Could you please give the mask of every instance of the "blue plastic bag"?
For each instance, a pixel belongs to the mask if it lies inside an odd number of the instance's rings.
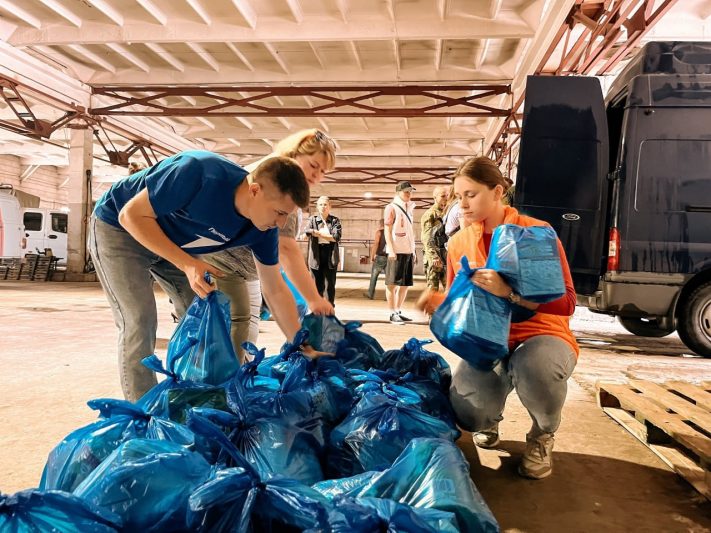
[[[327,480],[317,484],[313,487],[330,499],[346,496],[356,498],[370,497],[388,499],[409,505],[417,509],[426,508],[453,513],[462,532],[472,533],[500,531],[496,520],[471,480],[469,464],[457,446],[448,439],[416,438],[406,446],[390,467],[381,472],[371,472],[351,478]]]
[[[505,224],[497,227],[494,231],[486,267],[494,270],[503,276],[515,292],[521,295],[523,299],[538,303],[546,303],[557,299],[564,295],[566,291],[558,248],[558,240],[555,231],[550,226],[536,226],[526,227],[510,224]]]
[[[188,450],[176,443],[141,439],[133,439],[122,444],[74,490],[74,494],[92,504],[109,510],[120,516],[126,531],[142,531],[155,532],[187,530],[188,499],[195,489],[207,480],[211,472],[211,467],[202,455]]]
[[[296,304],[300,322],[308,312],[308,304],[304,298],[288,277],[282,268],[281,274],[292,294]],[[269,320],[272,315],[270,310],[265,306],[260,314],[260,320]]]
[[[206,419],[193,412],[188,416],[188,425],[197,433],[205,435],[212,434],[212,438],[219,444],[237,467],[220,470],[193,493],[190,499],[190,510],[188,518],[191,531],[218,533],[246,533],[254,531],[299,531],[313,528],[326,532],[329,504],[326,498],[312,488],[292,479],[270,474],[260,474],[240,453],[219,428]]]
[[[226,432],[229,439],[249,462],[262,474],[272,473],[282,475],[310,485],[324,478],[320,463],[319,454],[323,451],[324,441],[320,440],[311,432],[299,426],[286,423],[280,419],[260,417],[251,413],[243,399],[244,392],[239,384],[235,382],[228,388],[228,402],[230,413],[208,409],[194,409],[193,413],[206,418]],[[228,466],[237,466],[225,461],[224,451],[219,461]]]
[[[333,506],[329,513],[329,533],[369,533],[383,531],[390,533],[458,533],[455,517],[451,513],[430,509],[416,509],[407,505],[388,500],[376,498],[339,498],[333,501]],[[322,530],[308,530],[304,533],[321,533]]]
[[[43,490],[61,490],[70,492],[99,466],[121,443],[134,438],[144,438],[171,441],[190,449],[196,449],[197,443],[194,433],[181,424],[162,418],[148,415],[144,410],[127,401],[110,399],[98,399],[88,402],[89,408],[100,411],[101,419],[74,431],[62,440],[50,453],[42,475],[39,488]]]
[[[317,350],[334,354],[347,368],[356,368],[367,369],[374,365],[384,351],[376,339],[358,329],[362,326],[360,322],[349,322],[344,324],[334,316],[327,316],[307,315],[303,321],[303,327],[307,329],[309,333],[308,342]]]
[[[220,385],[235,375],[240,365],[233,348],[230,336],[230,307],[229,298],[220,291],[212,291],[204,299],[196,297],[188,308],[185,315],[175,330],[169,342],[167,356],[169,370],[184,380],[213,385]]]
[[[348,476],[371,470],[382,470],[390,466],[412,439],[420,437],[442,438],[454,440],[460,437],[460,432],[443,421],[430,416],[415,408],[407,406],[376,392],[367,392],[343,422],[332,431],[329,440],[328,460],[331,477],[339,477]]]
[[[183,423],[189,410],[193,407],[206,407],[220,409],[226,409],[226,394],[223,386],[210,385],[182,379],[174,371],[165,369],[157,356],[152,355],[142,360],[142,364],[160,374],[164,374],[167,377],[145,393],[136,403],[148,413],[155,416],[159,416]]]
[[[121,530],[122,524],[119,516],[105,509],[93,505],[69,493],[58,491],[43,492],[38,490],[25,490],[12,495],[0,495],[0,531],[16,533],[29,533],[49,531],[60,533],[113,533]]]
[[[450,367],[441,355],[427,350],[423,347],[433,341],[429,340],[419,340],[411,337],[400,349],[385,351],[378,363],[378,368],[384,370],[393,370],[401,374],[409,373],[427,378],[439,384],[443,391],[448,391],[452,376]]]
[[[470,279],[475,271],[470,269],[467,257],[462,257],[461,266],[444,301],[433,314],[429,327],[441,344],[476,368],[483,370],[489,370],[508,353],[508,341],[511,317],[511,307],[507,300],[493,295],[474,285]]]

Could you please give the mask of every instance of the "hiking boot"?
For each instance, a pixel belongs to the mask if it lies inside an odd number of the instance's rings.
[[[398,312],[398,314],[402,320],[402,321],[406,322],[410,322],[414,319],[412,319],[403,315],[402,314],[401,312]]]
[[[498,424],[491,428],[478,432],[472,433],[472,438],[475,445],[480,448],[488,449],[496,447],[500,443],[499,435]]]
[[[392,313],[390,316],[390,322],[394,324],[404,325],[406,323],[398,313]]]
[[[518,471],[521,476],[533,479],[541,479],[549,476],[552,472],[552,454],[554,443],[554,435],[551,433],[544,433],[536,437],[532,437],[529,433],[526,440],[526,449],[521,462],[519,466]]]

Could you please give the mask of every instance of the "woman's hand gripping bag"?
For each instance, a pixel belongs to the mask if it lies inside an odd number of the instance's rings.
[[[475,270],[471,269],[466,257],[462,257],[461,266],[444,301],[433,314],[429,328],[441,344],[473,366],[482,370],[489,370],[508,353],[508,339],[511,320],[511,307],[507,300],[493,295],[474,285],[471,280]]]
[[[558,248],[558,240],[555,232],[550,226],[536,226],[524,227],[512,224],[505,224],[497,227],[493,233],[489,255],[485,267],[497,271],[523,299],[538,303],[546,303],[557,299],[564,295],[566,291]]]

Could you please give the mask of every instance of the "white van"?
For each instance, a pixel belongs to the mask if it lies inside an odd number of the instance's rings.
[[[23,257],[26,251],[26,241],[22,219],[20,204],[18,200],[13,194],[13,189],[11,185],[0,184],[0,258],[18,258]]]
[[[43,253],[46,248],[51,248],[53,255],[59,258],[58,265],[66,264],[67,258],[67,232],[68,214],[60,210],[45,208],[23,208],[23,221],[27,243],[26,247],[28,252],[34,253],[38,250]]]

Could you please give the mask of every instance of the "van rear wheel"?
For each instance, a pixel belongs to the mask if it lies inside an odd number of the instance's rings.
[[[634,335],[646,337],[663,337],[671,334],[674,330],[673,328],[665,327],[661,327],[659,323],[654,319],[645,319],[637,317],[626,317],[618,316],[618,320],[625,329]]]
[[[693,290],[681,304],[679,313],[678,330],[679,335],[684,344],[698,354],[704,357],[711,357],[711,282],[707,282]]]

